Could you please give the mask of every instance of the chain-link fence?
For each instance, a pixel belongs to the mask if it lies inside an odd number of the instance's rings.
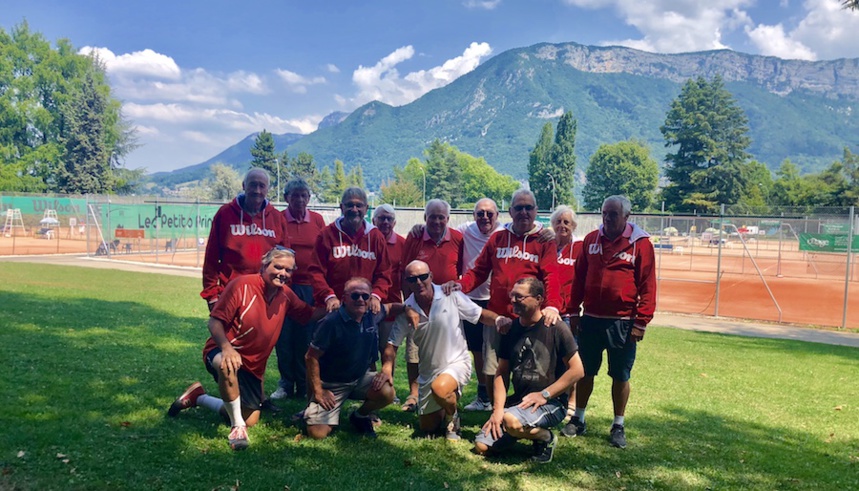
[[[841,327],[859,327],[859,273],[852,267],[859,249],[859,229],[850,209],[766,209],[767,214],[691,216],[663,214],[636,214],[629,219],[649,232],[656,249],[659,284],[658,309],[664,311]],[[0,195],[0,211],[4,220],[0,244],[0,255],[74,253],[110,259],[190,267],[201,267],[212,218],[223,202],[184,201],[150,197],[20,195]],[[414,224],[423,223],[423,209],[398,208],[396,231],[404,236]],[[601,221],[599,214],[580,213],[576,233],[581,237],[598,227]],[[341,214],[335,206],[311,206],[329,223]],[[453,210],[449,224],[454,227],[471,219],[471,210]],[[540,220],[548,224],[548,214],[540,213]],[[282,210],[286,204],[276,204]]]

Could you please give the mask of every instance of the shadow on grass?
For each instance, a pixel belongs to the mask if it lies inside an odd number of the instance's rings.
[[[6,402],[0,421],[7,430],[0,437],[0,488],[229,489],[238,483],[246,489],[402,489],[774,489],[859,489],[859,440],[856,435],[839,435],[832,441],[806,430],[727,417],[714,410],[690,410],[679,405],[658,407],[661,417],[637,413],[628,423],[629,448],[624,451],[610,448],[606,442],[607,419],[593,418],[588,436],[560,441],[552,464],[539,467],[526,462],[531,446],[521,443],[513,453],[490,461],[470,453],[472,442],[489,413],[463,413],[463,441],[454,445],[442,439],[411,438],[417,417],[392,406],[383,410],[379,440],[365,440],[351,432],[343,412],[344,429],[323,442],[302,439],[288,417],[305,406],[302,400],[285,401],[281,415],[264,415],[261,424],[251,430],[252,447],[236,455],[226,447],[227,432],[217,416],[199,408],[183,412],[176,420],[166,417],[166,408],[184,387],[197,378],[212,392],[216,386],[202,367],[201,348],[208,335],[203,316],[177,316],[140,302],[71,298],[58,302],[45,296],[0,292],[0,302],[5,311],[0,338],[0,357],[9,363],[6,376],[0,383],[0,399]],[[707,345],[760,354],[762,348],[796,350],[796,357],[841,354],[838,348],[774,340],[738,340],[710,335]]]

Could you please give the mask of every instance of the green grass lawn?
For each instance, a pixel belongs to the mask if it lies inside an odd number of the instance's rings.
[[[324,442],[301,439],[299,430],[288,422],[288,415],[303,408],[299,401],[285,402],[283,416],[264,415],[260,425],[250,430],[251,449],[234,454],[225,443],[228,430],[215,415],[201,408],[185,411],[176,419],[166,417],[166,408],[188,384],[199,379],[210,392],[217,388],[202,364],[201,348],[207,337],[205,304],[199,297],[200,281],[172,276],[0,262],[0,357],[8,369],[0,384],[0,489],[498,489],[859,489],[859,349],[780,340],[743,338],[652,327],[639,351],[627,419],[628,449],[609,448],[606,435],[612,419],[608,376],[599,376],[587,418],[590,432],[582,438],[560,440],[553,463],[541,467],[525,462],[531,447],[523,445],[502,460],[486,460],[470,453],[470,442],[489,414],[464,413],[463,443],[413,437],[414,416],[392,407],[381,412],[384,423],[376,441],[363,440],[345,428]],[[268,393],[277,385],[276,364],[271,360],[266,381]],[[403,370],[398,371],[399,396],[405,398]],[[475,386],[468,386],[463,399],[472,399]]]

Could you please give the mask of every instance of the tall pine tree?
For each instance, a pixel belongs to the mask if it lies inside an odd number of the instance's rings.
[[[276,196],[278,188],[278,164],[286,164],[283,162],[279,162],[275,154],[275,144],[272,134],[263,129],[257,136],[253,146],[249,151],[253,157],[249,167],[256,167],[261,168],[267,171],[270,178],[269,197],[272,198]],[[283,169],[281,169],[281,180],[283,180]],[[281,199],[278,195],[277,199]]]
[[[530,190],[534,193],[539,208],[547,208],[551,206],[552,194],[551,181],[547,176],[549,169],[549,160],[551,153],[554,136],[552,124],[548,122],[543,125],[540,137],[534,148],[529,155],[529,166],[528,164]]]
[[[551,122],[544,125],[539,139],[529,158],[529,181],[530,187],[535,196],[539,209],[550,209],[553,204],[574,204],[573,186],[575,179],[576,160],[575,151],[575,142],[577,127],[577,123],[572,113],[568,111],[559,119],[553,141]]]

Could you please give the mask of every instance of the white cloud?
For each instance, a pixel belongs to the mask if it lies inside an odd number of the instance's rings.
[[[265,128],[274,133],[284,133],[288,132],[306,134],[315,130],[323,116],[313,115],[295,119],[285,119],[265,113],[254,112],[253,114],[222,108],[207,108],[175,103],[168,103],[141,104],[130,102],[123,105],[123,113],[131,119],[142,120],[175,125],[201,125],[218,130],[226,129],[240,131],[240,137],[252,132]]]
[[[854,11],[842,9],[840,0],[807,0],[802,4],[807,14],[788,35],[790,39],[807,46],[820,59],[832,59],[846,57],[855,57],[856,47],[859,43],[859,11]]]
[[[567,4],[582,8],[593,9],[613,8],[627,24],[636,28],[644,36],[638,39],[606,40],[601,44],[621,45],[647,51],[668,53],[720,49],[728,48],[722,41],[723,32],[750,24],[750,20],[743,7],[754,4],[754,0],[712,0],[705,2],[697,0],[564,0]]]
[[[496,8],[501,2],[501,0],[465,0],[463,3],[464,6],[471,9],[479,9],[492,10]]]
[[[137,135],[141,136],[148,135],[158,135],[160,132],[158,128],[153,126],[138,125],[133,126],[134,131],[136,131]]]
[[[334,64],[330,64],[330,63],[326,65],[326,69],[331,73],[340,73],[340,69]]]
[[[257,74],[250,72],[238,71],[230,74],[227,79],[227,87],[230,91],[237,92],[244,92],[254,94],[266,94],[270,92],[265,83]]]
[[[109,48],[85,46],[79,50],[79,54],[94,55],[104,63],[109,74],[121,74],[138,75],[175,80],[180,78],[181,70],[172,58],[149,49],[117,56]]]
[[[490,55],[492,51],[489,44],[473,42],[461,55],[446,61],[441,65],[429,69],[409,73],[402,78],[395,66],[414,57],[415,52],[413,46],[406,46],[399,48],[382,59],[373,66],[369,67],[359,66],[353,73],[353,81],[359,92],[350,101],[355,107],[375,99],[393,105],[403,105],[413,101],[429,91],[446,85],[461,76],[475,69],[482,59]]]
[[[792,59],[815,60],[817,55],[801,42],[792,39],[786,35],[781,24],[770,26],[761,24],[753,29],[747,27],[746,32],[753,44],[757,46],[761,54],[770,56],[774,56],[785,59]]]
[[[209,134],[198,131],[187,130],[181,132],[181,137],[185,139],[200,143],[208,144],[215,143],[209,135]]]
[[[296,93],[303,94],[307,92],[307,86],[312,85],[325,84],[327,80],[323,77],[315,77],[309,78],[288,70],[282,69],[276,69],[275,71],[280,78],[284,82]]]

